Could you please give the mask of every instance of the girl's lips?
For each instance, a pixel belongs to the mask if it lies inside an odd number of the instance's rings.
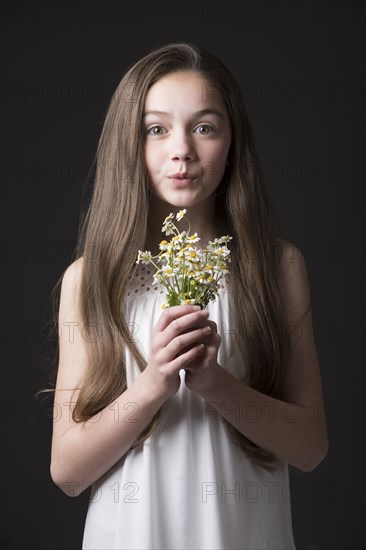
[[[185,187],[189,185],[198,178],[195,177],[193,178],[169,178],[176,186],[181,187]]]

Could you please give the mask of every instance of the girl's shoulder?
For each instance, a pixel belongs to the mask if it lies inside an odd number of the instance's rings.
[[[305,258],[300,248],[293,243],[280,238],[281,242],[281,252],[279,266],[279,287],[287,312],[289,321],[296,321],[311,310],[310,300],[311,301],[309,280]]]
[[[69,290],[73,289],[74,291],[78,289],[80,284],[84,262],[84,258],[80,257],[72,262],[65,270],[61,276],[62,289],[69,289]]]
[[[279,256],[281,259],[281,263],[282,267],[288,263],[292,263],[296,259],[298,259],[303,256],[301,250],[293,243],[277,236],[275,245],[279,250]]]
[[[83,256],[81,256],[81,257],[75,260],[65,269],[64,273],[64,277],[69,278],[73,278],[76,276],[80,276],[82,272],[83,266],[85,261]]]

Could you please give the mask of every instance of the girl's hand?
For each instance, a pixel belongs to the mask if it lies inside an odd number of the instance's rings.
[[[152,332],[152,339],[151,350],[147,365],[144,372],[148,379],[152,390],[157,397],[165,400],[179,391],[181,380],[178,372],[196,359],[202,352],[202,344],[205,339],[202,326],[207,323],[207,312],[196,309],[190,305],[168,307],[164,310]]]
[[[218,351],[221,344],[221,337],[217,332],[217,324],[213,321],[206,321],[206,325],[210,327],[211,331],[209,332],[205,332],[206,326],[202,331],[204,335],[204,351],[189,364],[189,366],[185,368],[185,384],[191,391],[195,391],[198,394],[205,391],[215,383],[215,379],[219,369],[221,368],[217,361]]]

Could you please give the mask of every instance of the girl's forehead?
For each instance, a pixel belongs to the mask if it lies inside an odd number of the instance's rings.
[[[223,105],[221,94],[218,88],[213,82],[203,75],[187,71],[180,71],[163,76],[150,87],[147,94],[145,102],[145,113],[151,110],[164,111],[164,107],[168,103],[179,108],[184,110],[185,103],[181,104],[184,97],[184,102],[188,102],[187,106],[191,107],[194,104],[201,109],[216,106]]]

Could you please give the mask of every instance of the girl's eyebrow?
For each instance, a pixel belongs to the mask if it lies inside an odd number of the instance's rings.
[[[212,109],[204,109],[193,113],[193,117],[201,116],[211,114],[216,115],[222,118],[224,118],[223,114],[219,111],[211,108]],[[172,116],[170,113],[162,111],[154,110],[146,112],[145,112],[143,116],[146,117],[149,115],[162,115],[167,117],[171,117]]]

